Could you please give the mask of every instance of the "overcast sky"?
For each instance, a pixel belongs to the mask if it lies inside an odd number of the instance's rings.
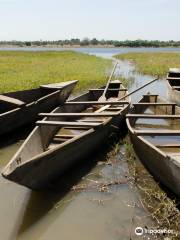
[[[0,0],[0,40],[52,40],[76,38],[82,38],[86,37],[91,38],[95,37],[99,39],[115,39],[119,40],[132,39],[143,39],[176,40],[180,40],[180,0],[63,0]]]

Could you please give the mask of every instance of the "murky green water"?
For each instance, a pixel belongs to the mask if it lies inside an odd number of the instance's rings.
[[[108,149],[102,149],[94,155],[86,159],[59,179],[53,186],[51,191],[43,192],[34,192],[30,190],[11,182],[7,181],[0,176],[0,187],[1,191],[0,204],[0,239],[5,240],[13,240],[17,239],[22,240],[56,240],[60,239],[65,240],[121,240],[140,239],[135,233],[135,227],[150,228],[157,225],[142,203],[142,196],[141,191],[137,190],[135,180],[132,171],[135,171],[136,167],[131,167],[134,163],[126,156],[124,144],[119,144],[120,148]],[[120,67],[116,74],[130,78],[129,87],[131,90],[152,79],[152,76],[142,76],[134,72],[133,66],[127,62],[120,62]],[[20,146],[30,130],[23,134],[13,143],[5,144],[1,144],[0,151],[0,169],[2,169]],[[164,96],[166,95],[166,87],[163,80],[162,80],[132,97],[133,101],[138,101],[142,93],[146,93],[149,90]],[[152,184],[157,185],[153,179],[147,172],[142,165],[138,162],[138,170],[143,173]],[[156,239],[152,236],[144,235],[143,239]]]

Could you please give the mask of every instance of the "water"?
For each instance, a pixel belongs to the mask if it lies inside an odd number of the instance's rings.
[[[84,53],[90,54],[102,57],[106,57],[110,58],[114,55],[123,53],[136,52],[180,52],[180,47],[174,48],[168,48],[170,47],[164,48],[146,48],[142,47],[138,48],[131,48],[127,47],[123,48],[102,48],[104,47],[98,48],[91,48],[87,47],[83,48],[84,47],[74,48],[64,48],[58,47],[60,48],[54,47],[50,48],[46,47],[29,47],[31,48],[23,47],[0,47],[0,51],[58,51],[71,50],[79,52]]]
[[[0,176],[1,197],[0,200],[0,223],[1,235],[0,239],[5,240],[42,240],[57,239],[68,240],[72,239],[77,240],[114,240],[139,239],[134,232],[135,228],[139,226],[146,227],[157,226],[150,216],[150,214],[143,206],[141,193],[137,190],[132,173],[131,167],[133,164],[127,157],[125,153],[125,146],[120,143],[120,149],[116,152],[105,149],[101,149],[99,153],[84,160],[84,164],[80,164],[60,178],[54,186],[53,190],[45,192],[34,192],[30,190],[11,182],[7,181]],[[154,78],[151,76],[144,76],[139,74],[134,71],[134,66],[128,62],[119,61],[119,67],[116,72],[117,75],[129,78],[129,87],[130,91]],[[29,129],[13,140],[14,136],[11,136],[11,141],[7,144],[1,144],[0,149],[0,154],[1,158],[0,165],[1,170],[17,150],[31,129]],[[143,51],[143,48],[129,49],[102,49],[82,48],[74,50],[97,55],[103,57],[111,57],[115,54],[120,52],[137,51]],[[136,94],[131,98],[136,102],[142,95],[148,91],[159,94],[166,98],[166,88],[165,81],[162,79]],[[138,166],[152,184],[157,185],[139,162]],[[161,49],[154,49],[144,49],[147,51],[161,51]],[[180,49],[167,49],[162,51],[179,51]],[[113,182],[118,182],[119,184],[110,184]],[[148,235],[143,238],[148,240]],[[40,48],[36,48],[35,51],[40,50]],[[72,190],[73,186],[76,189]],[[48,50],[44,48],[41,50]],[[106,186],[105,183],[110,185]]]

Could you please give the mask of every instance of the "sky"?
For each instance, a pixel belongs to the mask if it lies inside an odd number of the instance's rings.
[[[157,40],[180,40],[180,0],[63,0],[0,0],[0,40],[55,40],[77,38],[93,38],[111,40],[124,40],[128,39],[133,40],[138,39]]]

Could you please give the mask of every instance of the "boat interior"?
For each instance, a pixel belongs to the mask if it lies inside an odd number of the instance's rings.
[[[39,155],[63,146],[72,141],[94,131],[97,128],[101,129],[101,127],[111,122],[112,118],[118,116],[118,118],[123,111],[128,111],[130,103],[128,97],[120,101],[117,100],[127,94],[127,89],[125,89],[119,81],[113,82],[110,85],[108,89],[106,97],[108,101],[98,101],[104,91],[105,87],[98,89],[91,89],[86,93],[75,98],[67,102],[50,113],[41,113],[40,116],[44,118],[36,123],[37,126],[31,134],[26,140],[21,147],[12,161],[15,160],[16,164],[20,164],[22,162],[27,161]]]
[[[16,108],[22,107],[26,105],[38,101],[36,100],[40,100],[53,93],[57,92],[57,89],[48,89],[40,87],[40,88],[29,90],[25,90],[16,92],[12,92],[3,94],[0,95],[0,114],[3,113],[10,111]]]
[[[110,83],[106,96],[107,101],[98,101],[103,92],[105,87],[100,89],[90,89],[89,92],[73,100],[66,102],[64,106],[58,108],[51,113],[50,114],[42,113],[39,115],[45,117],[42,121],[38,121],[36,125],[40,126],[42,136],[45,133],[48,138],[44,145],[44,150],[49,150],[54,148],[68,141],[83,135],[94,128],[100,127],[106,122],[111,120],[113,116],[118,116],[120,113],[129,103],[126,99],[123,101],[114,103],[118,98],[123,97],[127,93],[127,89],[123,88],[120,81],[115,81]]]
[[[177,159],[180,163],[180,108],[174,103],[168,103],[159,98],[158,95],[145,95],[140,103],[134,105],[134,114],[128,114],[129,119],[135,133],[143,138],[158,148],[165,153],[170,155]]]
[[[167,79],[172,87],[174,89],[180,91],[180,70],[179,72],[175,72],[171,71],[173,72],[169,72]]]

